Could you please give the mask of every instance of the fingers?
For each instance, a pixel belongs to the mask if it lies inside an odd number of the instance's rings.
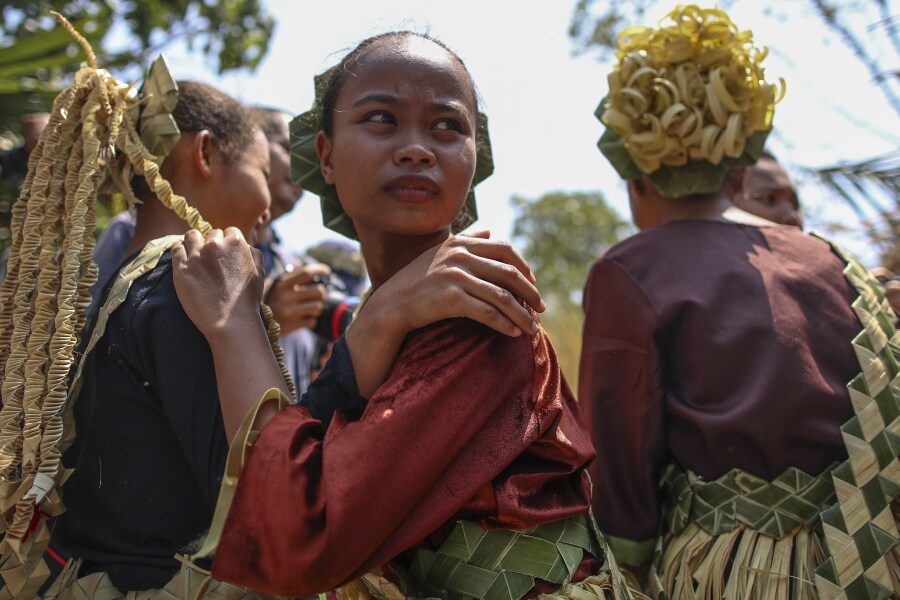
[[[313,329],[319,317],[324,309],[324,302],[315,300],[311,300],[284,306],[275,315],[276,319],[282,327],[284,333],[292,331],[303,327]]]
[[[250,249],[251,254],[258,273],[263,274],[265,270],[263,254],[258,248],[251,246]]]
[[[543,312],[546,308],[539,291],[535,286],[532,280],[527,279],[520,269],[510,264],[473,255],[463,268],[476,278],[483,281],[487,284],[492,284],[492,289],[502,289],[514,300],[514,296],[520,298],[537,312]],[[482,299],[489,302],[492,297],[500,297],[502,302],[506,302],[506,298],[494,293],[486,297],[482,292]]]
[[[258,280],[263,270],[262,256],[260,252],[248,245],[241,231],[236,228],[230,227],[224,230],[212,229],[204,237],[198,230],[190,230],[185,234],[182,242],[173,244],[171,251],[174,267],[186,276],[190,273],[197,277],[216,277],[220,279],[235,277],[245,281]]]
[[[170,253],[174,267],[178,268],[185,264],[187,259],[186,250],[182,241],[176,241],[170,248]]]
[[[227,227],[223,234],[222,230],[214,229],[211,231],[208,237],[212,236],[216,238],[225,238],[231,240],[243,242],[246,241],[241,230],[235,227]]]
[[[510,265],[516,268],[529,282],[534,283],[536,280],[527,262],[508,242],[477,237],[468,237],[457,236],[452,243],[465,248],[472,254]]]
[[[191,229],[187,232],[182,240],[173,243],[170,249],[170,254],[172,258],[173,268],[177,271],[186,272],[190,260],[195,260],[199,256],[200,250],[203,244],[203,237],[199,231]]]
[[[528,310],[516,298],[508,289],[491,283],[476,276],[465,276],[461,277],[460,286],[463,293],[462,303],[467,312],[464,316],[480,322],[502,333],[515,336],[525,332],[533,335],[539,331],[540,325]]]
[[[190,257],[197,256],[204,242],[204,239],[201,233],[197,230],[191,229],[184,235],[183,242],[177,245],[182,245],[184,249],[184,253],[186,257]]]
[[[326,293],[324,285],[311,283],[313,277],[319,277],[313,273],[325,274],[329,270],[327,266],[323,265],[315,269],[311,269],[301,274],[300,278],[290,277],[293,273],[286,274],[274,282],[266,301],[272,309],[275,318],[281,326],[283,333],[288,333],[302,327],[311,328],[315,327],[316,321],[324,309]]]
[[[305,275],[300,279],[301,283],[296,279],[285,275],[278,279],[273,284],[273,288],[270,293],[271,303],[292,303],[313,300],[324,301],[326,295],[326,291],[324,285],[311,283],[310,275]]]

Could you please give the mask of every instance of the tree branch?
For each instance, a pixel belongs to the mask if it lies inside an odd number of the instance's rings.
[[[869,55],[855,35],[844,25],[837,20],[837,8],[827,5],[824,0],[812,0],[812,3],[826,24],[839,34],[843,40],[867,69],[877,85],[882,91],[895,111],[900,115],[900,99],[893,92],[890,87],[890,79],[886,78],[877,64]]]

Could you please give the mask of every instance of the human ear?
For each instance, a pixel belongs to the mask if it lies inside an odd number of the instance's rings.
[[[632,215],[632,221],[639,230],[643,230],[656,224],[651,217],[655,212],[651,204],[648,200],[648,195],[649,189],[653,186],[645,179],[633,179],[628,181],[628,192],[629,204]]]
[[[629,197],[636,200],[642,197],[646,191],[645,181],[641,179],[630,179],[627,183],[628,189],[628,193]]]
[[[330,185],[334,185],[334,168],[331,160],[332,150],[332,140],[321,131],[318,131],[316,138],[316,150],[319,160],[321,173],[326,183]]]
[[[205,178],[212,178],[212,154],[214,151],[214,145],[212,137],[208,130],[202,130],[194,134],[190,150],[191,152],[191,163],[200,175]]]

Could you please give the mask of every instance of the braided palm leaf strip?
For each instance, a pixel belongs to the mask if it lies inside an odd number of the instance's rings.
[[[31,188],[23,190],[13,209],[13,240],[9,262],[9,272],[0,289],[0,365],[5,365],[5,369],[1,369],[3,406],[0,412],[0,480],[5,484],[11,478],[15,478],[22,458],[21,420],[23,408],[25,366],[30,328],[16,326],[20,323],[30,323],[35,315],[35,292],[39,270],[39,259],[44,226],[49,227],[52,219],[54,227],[59,210],[51,208],[62,201],[58,193],[51,194],[51,172],[61,164],[65,165],[66,150],[71,151],[76,133],[75,128],[61,128],[63,120],[60,114],[68,111],[76,100],[83,103],[90,91],[83,89],[71,89],[56,98],[50,120],[46,130],[49,134],[42,137],[30,158],[29,172],[25,183],[31,183]],[[46,211],[50,211],[49,218],[45,218]],[[4,512],[10,506],[2,505]]]
[[[145,148],[129,113],[137,102],[130,87],[118,83],[106,70],[98,69],[91,47],[60,14],[53,15],[85,49],[91,62],[77,71],[72,85],[56,97],[49,122],[29,159],[29,171],[12,212],[12,239],[8,275],[0,287],[0,439],[0,576],[4,584],[1,594],[29,598],[47,575],[41,556],[49,538],[46,521],[64,510],[57,491],[69,474],[61,465],[61,452],[73,437],[71,413],[67,411],[68,377],[73,365],[75,343],[85,323],[85,311],[90,301],[89,288],[97,279],[93,260],[95,216],[94,205],[102,176],[109,168],[123,171],[112,179],[122,184],[129,180],[131,171],[143,173],[159,200],[195,228],[206,234],[211,228],[183,197],[176,195],[160,173],[154,156]],[[108,160],[119,151],[127,160]],[[275,330],[268,317],[270,337]],[[278,357],[281,351],[273,343],[273,350]]]
[[[816,584],[822,598],[847,600],[882,599],[900,596],[900,565],[898,561],[900,538],[895,511],[900,490],[900,352],[900,337],[894,324],[894,314],[886,300],[882,288],[868,271],[853,257],[832,244],[835,252],[848,263],[843,274],[860,295],[851,305],[864,329],[851,341],[862,372],[847,385],[855,414],[841,429],[850,458],[832,472],[838,503],[824,512],[822,518],[826,541],[830,556],[816,571]]]

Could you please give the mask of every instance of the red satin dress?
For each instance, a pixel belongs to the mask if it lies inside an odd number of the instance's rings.
[[[267,424],[252,448],[244,468],[213,565],[213,577],[265,592],[299,596],[324,592],[345,583],[417,547],[437,548],[458,519],[472,520],[487,528],[520,529],[585,513],[591,501],[590,481],[584,468],[596,455],[546,334],[510,338],[466,319],[451,319],[410,333],[387,379],[369,401],[361,418],[351,421],[338,412],[326,432],[302,405],[286,408]]]

